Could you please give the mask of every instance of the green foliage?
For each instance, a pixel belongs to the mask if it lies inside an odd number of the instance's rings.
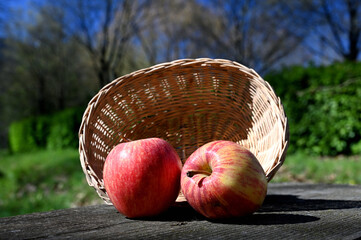
[[[361,106],[360,102],[361,96],[361,63],[347,63],[337,63],[329,66],[319,67],[312,66],[308,68],[298,67],[289,68],[277,73],[272,73],[264,78],[274,87],[276,92],[280,97],[284,105],[287,116],[289,118],[291,142],[290,143],[290,153],[299,150],[314,154],[325,155],[352,154],[361,154]]]
[[[66,149],[62,150],[48,150],[34,151],[30,153],[12,154],[0,153],[0,217],[59,209],[88,205],[102,202],[94,190],[86,184],[85,176],[81,169],[79,154],[76,149]]]
[[[21,152],[33,150],[37,148],[34,131],[34,125],[35,121],[33,117],[29,119],[25,119],[21,121],[15,122],[10,126],[9,132],[9,136],[10,150],[13,152]]]
[[[69,109],[58,113],[52,116],[52,119],[50,127],[50,132],[47,143],[47,147],[51,149],[59,149],[71,147],[76,148],[78,145],[78,131],[80,126],[82,115],[82,109]]]
[[[60,149],[72,147],[74,148],[78,146],[78,135],[77,135],[81,121],[83,109],[79,108],[72,108],[50,115],[34,117],[28,118],[20,121],[14,122],[11,124],[9,132],[9,143],[11,152],[16,153],[30,151],[47,148],[50,149]]]
[[[361,156],[341,157],[324,157],[310,156],[304,153],[298,152],[299,153],[289,155],[283,165],[272,180],[272,182],[302,182],[317,183],[340,184],[361,184]]]

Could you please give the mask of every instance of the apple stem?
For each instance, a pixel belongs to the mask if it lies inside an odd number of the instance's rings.
[[[192,177],[196,174],[203,174],[209,176],[212,174],[211,172],[202,170],[193,170],[189,171],[186,173],[187,177],[191,178]]]

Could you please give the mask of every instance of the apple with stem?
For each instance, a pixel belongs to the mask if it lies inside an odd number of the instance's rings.
[[[108,155],[104,164],[103,175],[104,185],[107,193],[112,203],[118,211],[129,218],[137,218],[153,216],[159,214],[164,211],[174,202],[178,195],[180,190],[180,178],[182,163],[175,149],[165,140],[158,138],[150,138],[146,139],[132,141],[121,143],[114,147]]]
[[[244,216],[252,213],[258,210],[262,204],[267,193],[267,181],[264,170],[254,155],[248,150],[235,142],[222,140],[218,140],[206,144],[196,150],[186,161],[183,167],[181,175],[181,190],[187,201],[195,210],[210,219],[220,219]]]

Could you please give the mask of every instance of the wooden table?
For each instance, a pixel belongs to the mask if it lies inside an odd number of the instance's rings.
[[[69,239],[199,239],[325,239],[361,239],[361,186],[283,183],[285,184],[270,184],[267,197],[261,209],[253,215],[223,222],[213,222],[205,219],[186,205],[172,207],[163,215],[150,219],[134,220],[126,218],[117,212],[113,206],[101,205],[60,210],[4,218],[0,218],[0,239],[30,239],[34,238]]]

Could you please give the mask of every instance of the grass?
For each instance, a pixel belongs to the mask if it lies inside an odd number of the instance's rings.
[[[345,184],[361,185],[361,156],[354,156],[324,157],[310,156],[301,153],[297,153],[286,157],[286,159],[283,165],[272,180],[272,182],[284,182],[286,181],[316,183]]]
[[[81,168],[78,152],[72,148],[67,150],[51,151],[42,151],[24,154],[8,155],[1,152],[0,159],[0,217],[59,209],[101,203],[100,199],[92,188],[88,186]]]
[[[68,150],[48,151],[43,151],[21,154],[10,155],[0,151],[0,217],[59,209],[103,203],[98,196],[92,187],[88,186],[81,168],[78,151],[74,149],[66,149]],[[324,183],[349,184],[361,184],[361,157],[349,157],[327,158],[314,157],[299,153],[287,157],[284,164],[277,173],[272,182],[301,182]]]

